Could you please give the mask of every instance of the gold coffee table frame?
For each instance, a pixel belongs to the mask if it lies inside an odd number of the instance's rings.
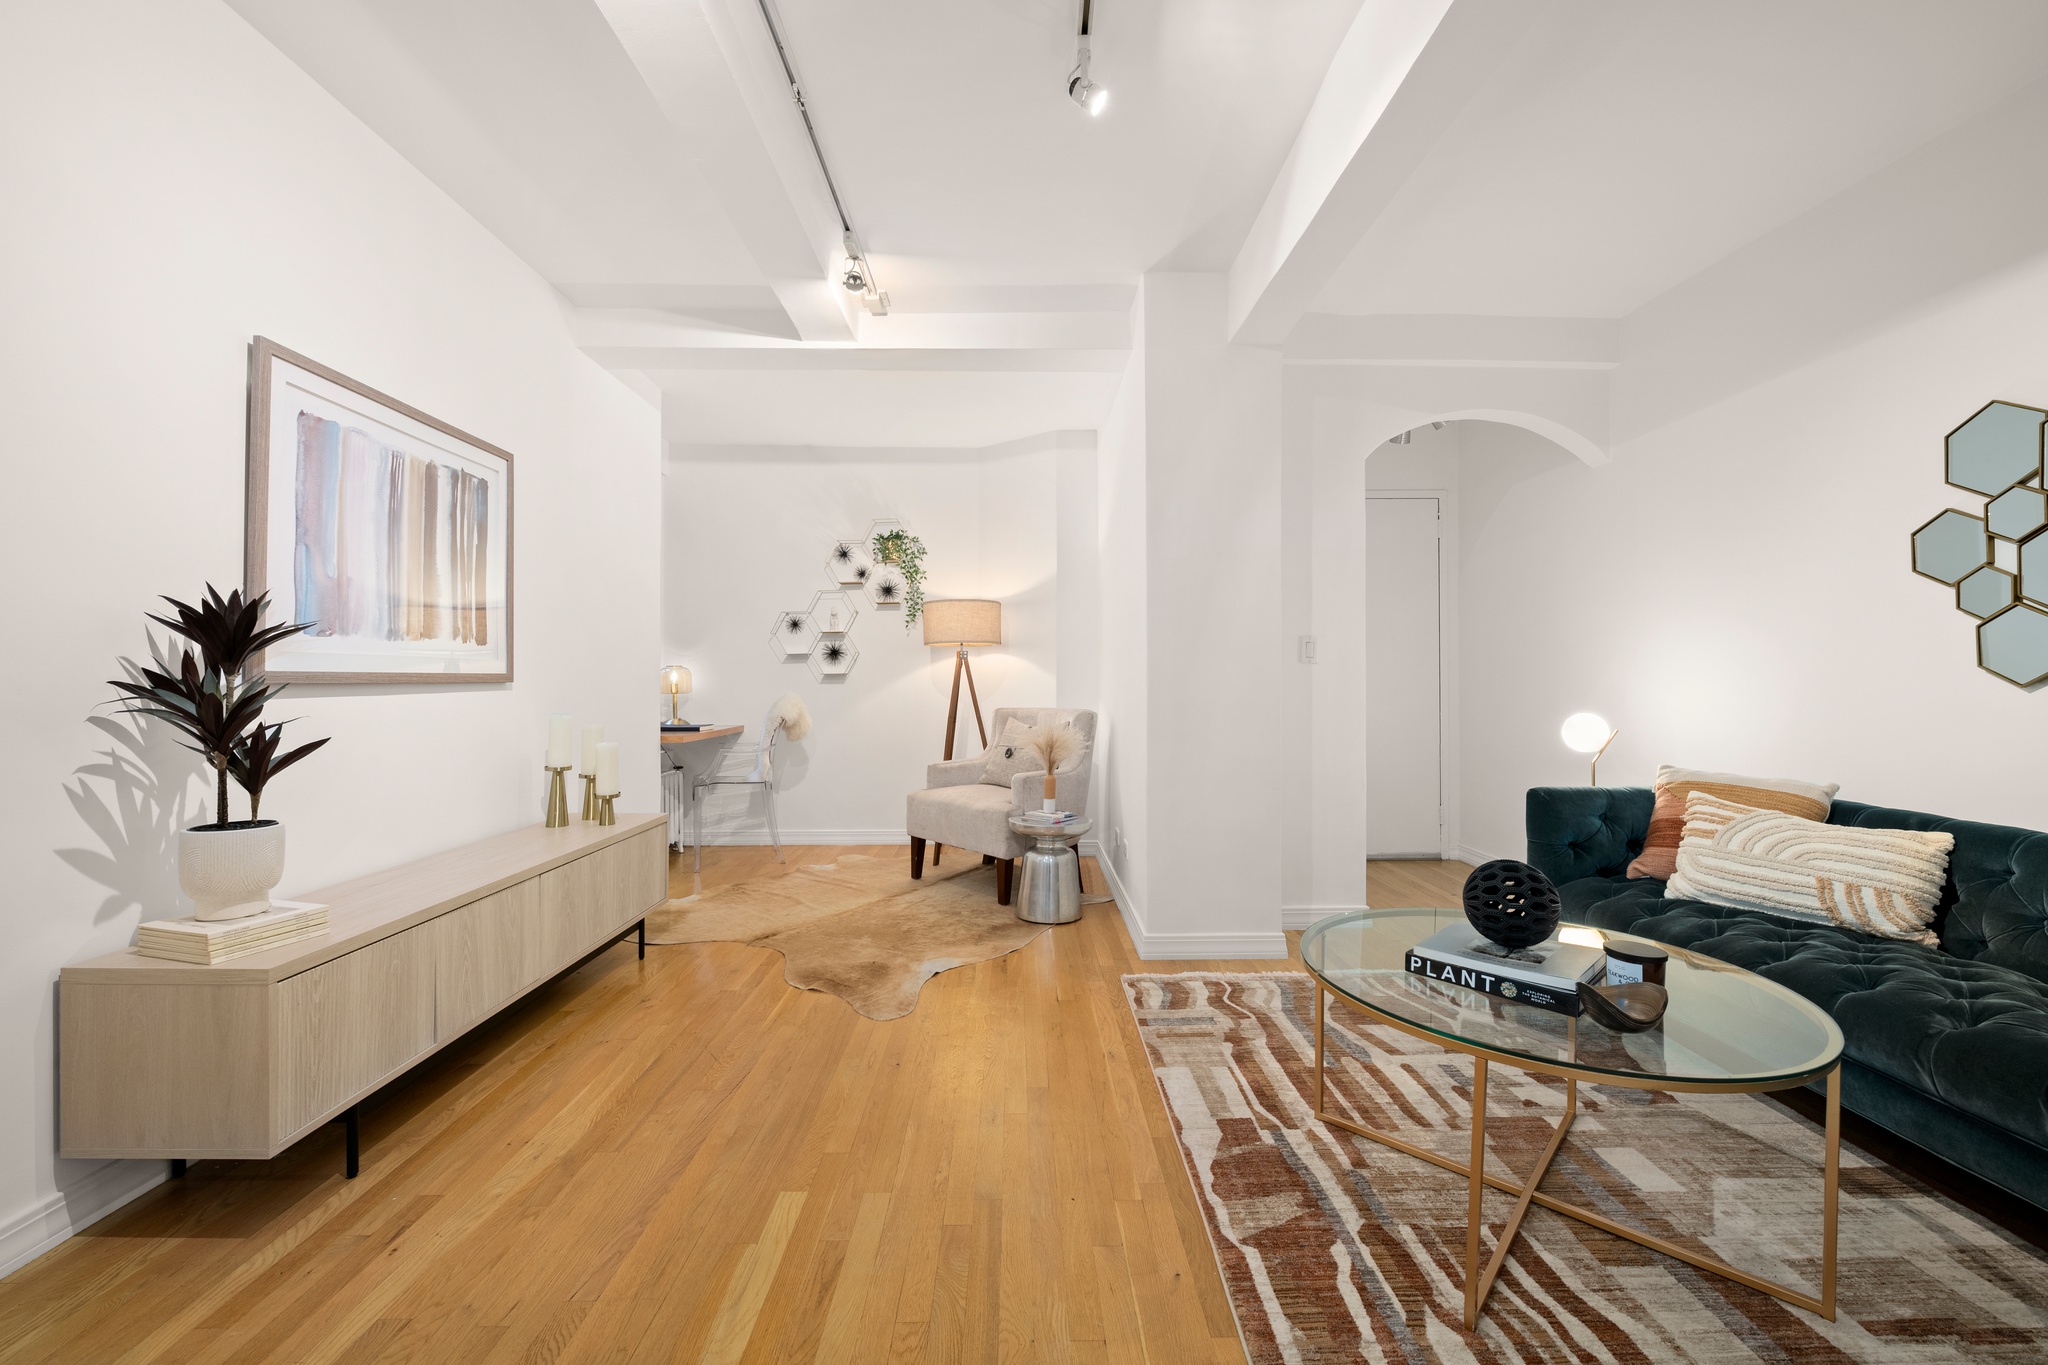
[[[1424,1160],[1467,1178],[1469,1188],[1464,1327],[1475,1331],[1480,1312],[1532,1203],[1834,1320],[1836,1316],[1836,1270],[1841,1076],[1839,1051],[1829,1062],[1802,1073],[1759,1080],[1686,1081],[1651,1075],[1633,1076],[1510,1054],[1424,1028],[1368,1005],[1329,985],[1317,969],[1309,967],[1316,984],[1314,1114],[1319,1121]],[[1653,1091],[1701,1093],[1761,1093],[1798,1087],[1825,1075],[1826,1101],[1821,1294],[1817,1297],[1758,1277],[1669,1240],[1619,1224],[1595,1211],[1544,1193],[1538,1189],[1576,1116],[1578,1081]],[[1325,994],[1333,995],[1363,1012],[1410,1035],[1474,1058],[1470,1160],[1466,1164],[1327,1112],[1324,1107]],[[1521,1182],[1485,1171],[1485,1108],[1489,1062],[1566,1080],[1566,1110],[1533,1171]],[[1487,1185],[1518,1197],[1483,1273],[1480,1267],[1483,1192]],[[1571,1019],[1571,1037],[1576,1040],[1577,1019]]]

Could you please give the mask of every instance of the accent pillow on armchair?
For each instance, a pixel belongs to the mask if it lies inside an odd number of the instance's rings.
[[[1013,718],[1009,720],[1003,732],[987,750],[979,780],[983,783],[1008,788],[1016,775],[1039,770],[1040,764],[1037,756],[1029,747],[1038,733],[1036,728],[1021,720]]]

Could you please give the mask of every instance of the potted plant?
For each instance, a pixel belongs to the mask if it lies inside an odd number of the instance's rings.
[[[901,529],[876,533],[872,543],[875,561],[896,567],[904,579],[905,629],[918,620],[923,602],[921,561],[926,552],[921,539]]]
[[[235,919],[269,909],[269,893],[283,875],[285,836],[281,822],[259,818],[261,793],[271,777],[329,742],[324,738],[279,754],[284,722],[264,724],[263,706],[283,689],[244,676],[250,661],[270,644],[306,629],[307,623],[263,627],[267,593],[245,601],[239,589],[223,599],[209,583],[198,607],[166,597],[176,616],[148,616],[189,642],[172,672],[162,668],[139,668],[139,680],[111,680],[126,711],[164,721],[185,737],[185,746],[203,757],[216,774],[214,821],[181,832],[179,856],[180,884],[204,920]],[[228,785],[231,777],[250,795],[251,811],[247,821],[229,820]]]

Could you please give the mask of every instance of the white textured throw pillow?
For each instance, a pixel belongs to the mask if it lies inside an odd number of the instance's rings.
[[[980,779],[982,783],[1009,788],[1015,775],[1040,771],[1040,759],[1029,747],[1036,734],[1035,728],[1017,718],[1011,718],[1002,733],[988,750]]]
[[[1684,834],[1665,896],[1764,911],[1836,925],[1874,935],[1938,948],[1938,937],[1928,928],[1943,889],[1954,836],[1945,833],[1837,826],[1739,805],[1699,791],[1687,794]]]

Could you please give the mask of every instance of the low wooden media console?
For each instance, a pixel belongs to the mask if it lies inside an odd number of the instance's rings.
[[[82,1158],[268,1158],[338,1115],[351,1118],[350,1175],[354,1175],[353,1108],[359,1100],[579,960],[628,933],[667,897],[667,818],[625,814],[616,826],[529,827],[300,897],[330,907],[327,934],[213,966],[176,963],[125,950],[62,969],[59,992],[61,1156]]]

